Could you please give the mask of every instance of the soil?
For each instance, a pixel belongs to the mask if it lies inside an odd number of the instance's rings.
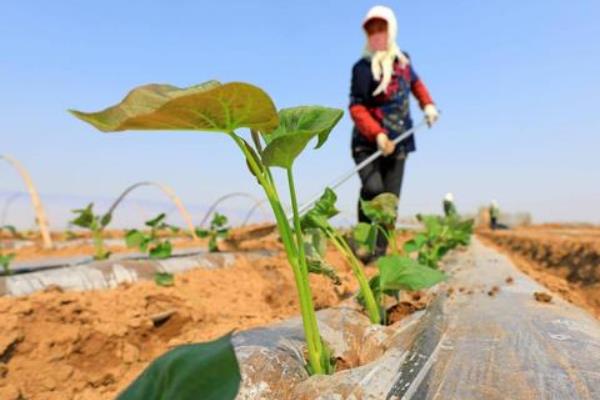
[[[558,294],[568,301],[582,307],[600,319],[600,228],[589,225],[568,225],[549,224],[517,228],[513,230],[501,231],[494,231],[484,230],[477,232],[483,241],[494,246],[499,250],[509,256],[514,263],[524,272],[539,282],[551,291]]]
[[[108,290],[81,292],[65,292],[55,287],[22,298],[0,297],[0,400],[96,400],[113,398],[133,380],[152,360],[172,347],[180,344],[208,341],[234,330],[243,330],[272,323],[300,314],[292,272],[283,254],[278,255],[250,261],[242,257],[233,267],[215,270],[195,269],[176,275],[174,287],[160,287],[151,282],[140,282]],[[310,281],[317,310],[332,306],[356,292],[357,287],[350,268],[336,252],[329,248],[326,259],[338,270],[342,284],[336,287],[326,277],[311,275]],[[252,231],[238,233],[246,239],[223,244],[237,249],[258,248],[280,249],[276,235],[253,235]],[[367,267],[367,275],[375,273],[375,268]],[[399,241],[407,240],[411,235],[402,234]],[[411,311],[403,310],[404,316]]]

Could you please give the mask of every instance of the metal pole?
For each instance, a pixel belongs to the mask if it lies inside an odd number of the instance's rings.
[[[382,155],[381,150],[378,150],[370,156],[354,167],[349,171],[328,185],[331,189],[335,190],[353,176]],[[393,140],[393,143],[397,145],[400,142],[404,140],[427,124],[424,118],[422,121]],[[308,210],[320,197],[323,194],[318,194],[309,201],[303,204],[298,211],[301,214]],[[293,215],[288,215],[289,220],[293,219]]]

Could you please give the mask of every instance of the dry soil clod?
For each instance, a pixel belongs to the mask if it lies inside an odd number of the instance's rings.
[[[552,297],[550,294],[543,292],[534,292],[534,297],[536,301],[544,303],[549,303],[552,301]]]

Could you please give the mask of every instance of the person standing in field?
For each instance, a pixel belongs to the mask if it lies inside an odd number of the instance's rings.
[[[444,198],[443,203],[443,207],[445,217],[456,216],[457,212],[456,207],[454,203],[454,197],[452,193],[447,193]]]
[[[432,126],[438,118],[438,112],[425,85],[416,73],[408,54],[400,50],[396,42],[397,23],[393,10],[384,6],[375,6],[368,11],[362,26],[366,35],[367,41],[363,55],[353,67],[352,74],[349,111],[354,124],[352,139],[352,156],[357,165],[379,149],[384,155],[360,171],[361,186],[360,199],[370,200],[382,193],[387,192],[400,196],[406,159],[409,153],[415,151],[415,141],[412,135],[396,145],[391,141],[413,126],[409,108],[410,94],[414,95],[424,113],[428,125]],[[385,254],[387,247],[385,236],[378,234],[375,257]],[[358,214],[359,222],[370,222],[368,217],[362,212],[359,199]]]
[[[492,200],[491,204],[489,208],[490,224],[490,229],[495,230],[499,228],[498,222],[499,212],[500,214],[499,206],[496,200]]]

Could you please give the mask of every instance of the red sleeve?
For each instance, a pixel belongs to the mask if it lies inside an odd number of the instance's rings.
[[[362,135],[366,138],[371,141],[375,141],[377,134],[381,133],[385,133],[385,131],[375,118],[371,115],[368,109],[364,105],[360,104],[355,104],[350,107],[350,113],[353,120],[357,128]]]
[[[411,85],[411,91],[418,101],[422,110],[427,104],[433,104],[433,101],[425,85],[420,79],[416,79]]]

